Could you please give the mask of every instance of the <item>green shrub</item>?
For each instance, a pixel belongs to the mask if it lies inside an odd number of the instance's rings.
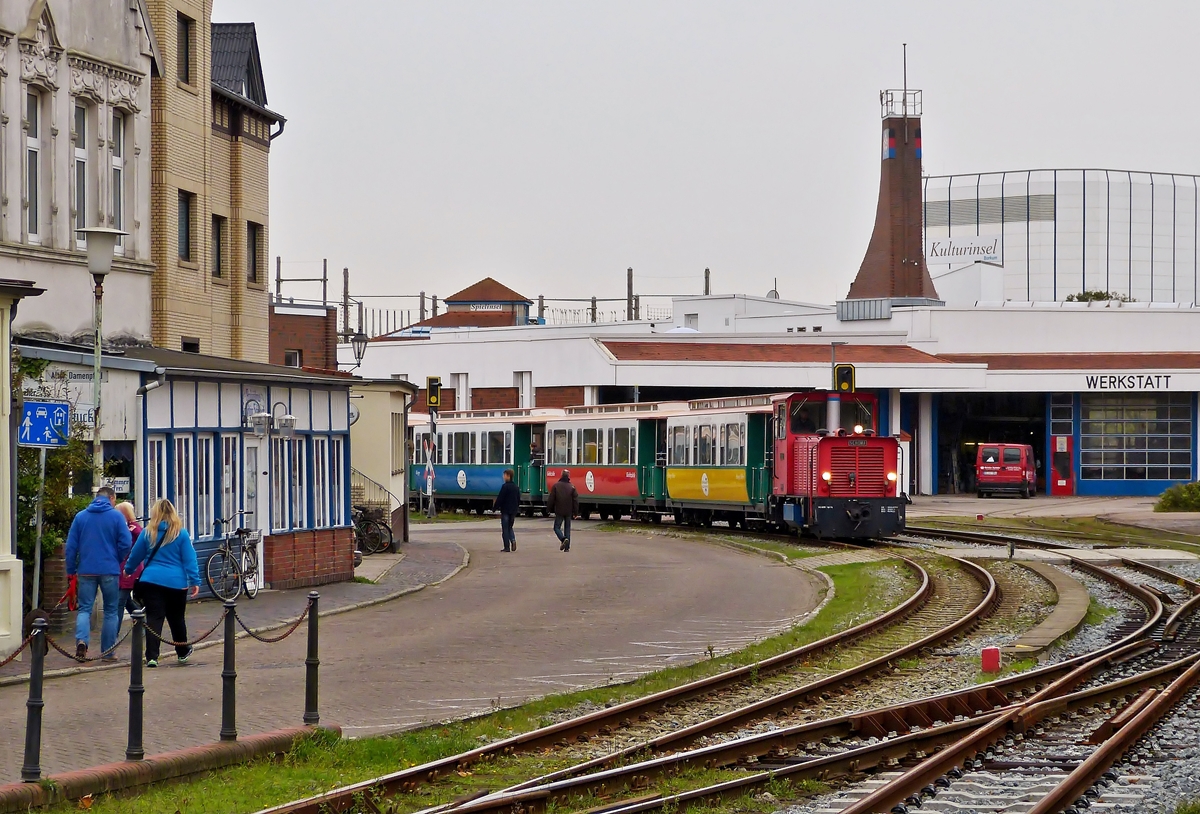
[[[1200,512],[1200,482],[1173,485],[1161,495],[1155,507],[1155,511],[1162,512]]]

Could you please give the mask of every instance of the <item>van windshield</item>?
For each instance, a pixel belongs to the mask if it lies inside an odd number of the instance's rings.
[[[1007,464],[1019,464],[1021,461],[1021,449],[1016,447],[1010,447],[1003,450],[1003,462]]]
[[[999,448],[993,446],[991,447],[983,447],[981,454],[981,462],[986,464],[999,462]]]

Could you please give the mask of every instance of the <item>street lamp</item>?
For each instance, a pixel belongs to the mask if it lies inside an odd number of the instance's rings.
[[[360,330],[351,337],[350,340],[355,361],[355,368],[360,366],[366,350],[369,339],[367,335]]]
[[[103,455],[100,434],[101,396],[102,318],[103,280],[111,270],[117,239],[129,233],[121,230],[99,227],[89,227],[78,230],[87,240],[88,269],[94,280],[94,325],[93,374],[93,466],[95,471],[93,488],[94,492],[103,484]]]

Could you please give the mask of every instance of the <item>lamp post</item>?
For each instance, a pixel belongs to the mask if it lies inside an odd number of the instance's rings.
[[[111,270],[117,238],[129,233],[120,230],[101,227],[88,227],[77,231],[85,235],[87,240],[88,269],[94,281],[94,326],[93,375],[93,467],[95,471],[93,485],[93,493],[103,484],[103,455],[100,434],[101,399],[102,324],[103,314],[103,280]]]
[[[360,366],[366,350],[369,339],[367,335],[361,330],[351,336],[350,341],[355,361],[355,370]]]

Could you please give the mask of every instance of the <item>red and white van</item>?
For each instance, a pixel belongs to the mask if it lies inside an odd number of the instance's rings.
[[[1006,492],[1019,494],[1024,499],[1036,494],[1036,460],[1031,445],[998,443],[979,444],[976,465],[976,490],[979,497]]]

